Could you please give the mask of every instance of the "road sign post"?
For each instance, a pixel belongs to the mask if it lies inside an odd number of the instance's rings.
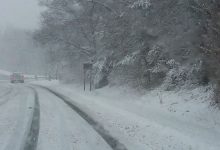
[[[86,70],[84,68],[84,92],[86,89]]]
[[[89,76],[90,84],[90,92],[92,89],[92,70],[93,64],[91,63],[85,63],[83,64],[83,68],[84,72],[83,70],[84,74],[84,92],[86,89],[86,75],[87,71],[90,71],[90,78]]]

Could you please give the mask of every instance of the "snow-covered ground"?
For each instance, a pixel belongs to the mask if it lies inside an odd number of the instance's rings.
[[[199,87],[195,89],[175,91],[164,91],[160,89],[138,92],[127,87],[108,87],[90,92],[88,91],[84,92],[81,85],[73,84],[66,85],[55,81],[36,81],[31,83],[46,86],[69,98],[78,107],[91,118],[96,121],[100,127],[102,126],[110,135],[124,145],[129,150],[220,150],[220,110],[210,106],[210,99],[212,95],[212,89],[209,87]],[[89,124],[82,116],[72,109],[58,96],[45,89],[35,86],[33,86],[28,83],[24,84],[14,84],[0,83],[0,150],[11,150],[22,149],[30,132],[31,121],[35,119],[36,116],[33,110],[37,107],[40,112],[37,123],[40,123],[37,129],[39,132],[38,141],[36,142],[37,150],[70,150],[74,149],[81,150],[88,150],[92,149],[99,150],[110,150],[111,148],[94,127]],[[39,105],[34,104],[34,99],[39,101]],[[33,90],[36,89],[35,97]],[[35,89],[28,88],[31,86]]]
[[[51,82],[39,81],[34,83],[47,86],[71,98],[85,112],[90,115],[115,137],[129,149],[134,150],[213,150],[220,150],[220,145],[219,141],[220,137],[220,111],[210,106],[210,100],[212,93],[211,87],[199,87],[192,90],[170,91],[163,91],[159,89],[140,94],[132,89],[120,87],[121,88],[112,87],[108,87],[90,92],[84,92],[82,87],[79,85],[64,85],[57,82]]]
[[[32,86],[28,84],[11,84],[1,83],[0,86],[0,150],[31,150],[36,148],[36,150],[71,150],[75,149],[80,150],[111,150],[111,148],[97,132],[81,117],[75,112],[58,97],[44,89],[35,87],[29,88]]]
[[[21,150],[24,145],[25,141],[25,139],[27,136],[27,132],[30,125],[30,121],[32,117],[33,111],[29,108],[33,107],[33,105],[34,99],[32,94],[29,89],[22,87],[24,86],[17,85],[16,88],[10,89],[12,90],[10,94],[4,94],[8,92],[6,91],[2,93],[4,93],[0,98],[0,150]],[[2,88],[3,88],[1,84],[0,86]]]
[[[0,70],[0,82],[4,82],[5,80],[9,80],[9,77],[11,73],[7,71],[4,70]]]
[[[93,130],[91,126],[87,123],[75,112],[69,107],[61,100],[49,92],[42,89],[38,88],[40,103],[41,115],[39,140],[37,148],[39,150],[70,150],[74,149],[79,150],[112,150],[97,133]]]
[[[11,73],[9,71],[1,70],[0,71],[0,75],[2,75],[9,76]]]

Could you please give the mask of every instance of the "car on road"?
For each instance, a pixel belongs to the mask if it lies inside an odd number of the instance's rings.
[[[21,73],[15,73],[17,72],[13,73],[10,75],[10,82],[13,83],[24,83],[24,75]]]

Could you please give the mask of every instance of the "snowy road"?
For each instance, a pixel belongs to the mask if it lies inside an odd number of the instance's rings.
[[[167,113],[161,109],[157,109],[157,107],[151,108],[145,104],[140,106],[133,102],[125,101],[122,103],[111,98],[103,97],[89,93],[80,93],[80,90],[69,88],[61,85],[49,84],[52,86],[39,86],[32,84],[12,84],[2,83],[0,86],[0,150],[198,150],[218,150],[220,146],[218,140],[220,137],[219,123],[218,122],[219,115],[217,115],[214,124],[210,121],[204,121],[204,119],[214,119],[209,116],[203,116],[199,115],[201,121],[193,122],[196,118],[190,115],[185,117],[181,117],[176,113],[171,112]],[[186,120],[192,120],[191,122]]]
[[[140,97],[140,95],[135,96],[135,92],[130,91],[130,93],[124,92],[119,88],[109,88],[109,87],[91,92],[83,92],[81,87],[77,85],[72,85],[60,84],[56,82],[44,82],[36,82],[36,84],[47,86],[53,91],[55,91],[55,95],[62,96],[90,116],[110,133],[114,137],[115,137],[130,150],[208,150],[219,150],[220,146],[219,142],[220,136],[220,132],[219,111],[210,107],[209,103],[206,101],[209,94],[204,92],[205,89],[190,91],[184,91],[183,93],[165,92],[163,94],[164,105],[160,104],[157,91],[153,91],[154,93]]]
[[[18,84],[14,85],[10,84],[1,84],[0,101],[0,150],[74,150],[89,150],[93,149],[98,150],[126,150],[126,147],[113,137],[100,125],[89,116],[71,103],[63,96],[48,90],[44,88],[33,86],[26,84]]]
[[[0,104],[1,102],[0,109],[0,149],[3,150],[19,150],[24,149],[25,146],[28,140],[29,136],[28,137],[31,127],[31,123],[33,119],[33,109],[35,106],[33,94],[31,89],[23,86],[24,85],[6,85],[2,86],[1,84],[1,91],[5,90],[4,94],[0,97]]]

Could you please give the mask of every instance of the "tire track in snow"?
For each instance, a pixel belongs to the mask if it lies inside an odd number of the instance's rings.
[[[12,119],[10,124],[11,126],[11,131],[9,131],[9,135],[8,135],[4,146],[3,147],[4,150],[23,150],[24,142],[25,142],[24,138],[26,138],[27,133],[30,126],[33,114],[33,111],[28,110],[28,106],[29,107],[34,105],[34,101],[29,101],[28,96],[29,95],[25,89],[26,88],[20,87],[19,88],[15,88],[16,94],[14,94],[10,95],[7,104],[5,104],[3,108],[12,108],[14,109],[16,113],[11,116],[14,117],[10,119]],[[10,111],[7,113],[11,113]]]
[[[93,128],[106,142],[113,150],[127,150],[127,148],[115,138],[112,136],[110,134],[107,130],[105,130],[103,126],[97,122],[90,116],[79,108],[77,105],[78,104],[74,104],[71,99],[49,88],[42,86],[36,85],[34,86],[38,86],[44,89],[53,94],[62,100],[71,108],[83,118],[86,122],[90,124]]]
[[[28,133],[26,138],[25,143],[23,150],[36,150],[37,148],[38,138],[39,134],[40,122],[40,108],[38,94],[36,90],[32,87],[28,87],[33,90],[34,94],[35,100],[34,110],[31,124],[30,129]]]
[[[15,150],[15,147],[19,147],[20,145],[15,141],[17,135],[17,137],[21,137],[19,133],[20,133],[18,129],[17,131],[18,127],[20,130],[20,124],[22,124],[24,120],[19,118],[24,118],[23,111],[20,110],[24,110],[22,106],[23,106],[21,102],[17,101],[18,97],[19,99],[20,97],[18,94],[14,95],[15,94],[8,96],[7,99],[11,99],[9,100],[11,101],[7,100],[7,105],[5,102],[5,105],[1,107],[0,106],[1,114],[1,121],[0,119],[1,132],[0,130],[1,137],[0,137],[2,141],[1,140],[1,145],[0,149],[7,150],[13,149]],[[6,101],[6,97],[5,99],[4,97],[5,101]],[[4,139],[1,138],[5,137],[4,138]],[[22,138],[18,138],[20,139]]]

